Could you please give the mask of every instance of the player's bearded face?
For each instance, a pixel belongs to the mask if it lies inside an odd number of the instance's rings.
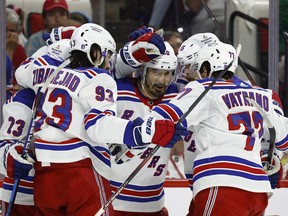
[[[145,84],[145,88],[148,93],[156,98],[163,96],[167,88],[170,84],[172,80],[173,76],[173,71],[171,71],[156,69],[148,68],[146,74],[145,81],[144,86]]]

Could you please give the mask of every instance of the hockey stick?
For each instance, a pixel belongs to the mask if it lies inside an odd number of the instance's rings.
[[[252,99],[248,97],[245,98],[257,109],[257,110],[261,115],[268,128],[269,133],[270,137],[269,142],[268,157],[267,162],[268,160],[268,165],[267,169],[269,170],[272,169],[273,156],[274,152],[274,148],[276,136],[276,131],[270,120],[268,116],[261,106]]]
[[[44,94],[48,87],[48,86],[52,80],[56,77],[57,73],[70,63],[71,61],[72,60],[68,59],[67,60],[57,67],[54,72],[52,72],[43,85],[41,89],[38,93],[35,100],[35,104],[32,111],[31,121],[30,122],[27,135],[24,144],[23,150],[21,154],[22,159],[23,158],[27,158],[27,153],[29,149],[34,132],[34,130],[36,122],[36,116],[39,106],[40,108],[40,103]],[[9,202],[8,208],[7,209],[6,216],[8,216],[11,214],[12,208],[14,204],[20,181],[20,179],[15,179]]]
[[[142,161],[128,177],[119,187],[115,192],[107,201],[102,207],[103,208],[99,209],[95,216],[101,216],[108,207],[121,192],[136,175],[145,165],[152,157],[158,150],[161,146],[157,145],[157,146],[153,148],[149,155]],[[178,120],[177,124],[181,124],[184,120],[204,97],[208,92],[214,85],[216,81],[222,77],[229,69],[233,63],[237,56],[226,66],[226,68],[222,71],[217,75],[217,76],[209,85],[199,96],[189,108],[185,114]]]
[[[221,35],[224,39],[226,43],[228,43],[232,45],[231,42],[226,35],[219,24],[217,20],[213,14],[212,12],[204,1],[205,0],[201,0],[204,7],[214,24],[217,28]],[[238,56],[238,60],[239,64],[243,70],[248,79],[252,85],[255,85],[256,83],[253,78],[249,72],[247,68],[240,58],[240,56]]]

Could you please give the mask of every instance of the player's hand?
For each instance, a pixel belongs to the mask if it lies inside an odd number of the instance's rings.
[[[51,33],[45,33],[43,34],[43,38],[46,42],[49,45],[57,41],[64,39],[70,39],[74,31],[77,27],[73,26],[69,26],[65,27],[61,26],[62,27],[54,28],[52,29]]]
[[[281,187],[280,184],[283,173],[283,169],[282,166],[281,166],[279,171],[271,175],[268,175],[268,176],[270,183],[272,189],[279,188]]]
[[[280,170],[281,166],[281,162],[279,156],[274,152],[272,160],[272,164],[269,164],[268,161],[268,153],[266,153],[262,154],[261,159],[261,160],[263,167],[264,171],[268,174],[266,175],[271,175],[276,173]]]
[[[281,163],[281,161],[279,157],[276,153],[274,153],[272,163],[270,166],[268,163],[268,154],[263,154],[261,158],[261,160],[263,167],[264,170],[268,176],[270,183],[272,189],[279,188],[280,186],[280,181],[283,173],[283,169]]]
[[[124,142],[130,149],[130,147],[141,146],[149,144],[150,143],[144,143],[142,140],[142,134],[141,127],[144,121],[142,118],[139,117],[134,120],[129,122],[127,126],[126,127],[124,134]]]
[[[134,41],[128,42],[120,51],[120,55],[123,61],[127,64],[133,67],[137,67],[141,65],[142,65],[142,63],[148,62],[155,58],[156,58],[164,53],[166,49],[163,38],[156,33],[152,32],[147,32]]]
[[[120,151],[121,153],[121,144],[117,144],[113,143],[114,144],[108,144],[109,150],[112,156],[114,156],[118,154]]]
[[[11,178],[18,179],[24,178],[28,176],[30,170],[32,169],[34,161],[30,155],[31,151],[27,156],[25,160],[23,157],[22,159],[21,154],[23,150],[24,144],[20,142],[10,145],[5,151],[4,162],[7,172],[7,176]]]
[[[183,127],[179,124],[175,124],[173,121],[169,120],[156,120],[152,117],[150,117],[146,119],[146,120],[142,125],[142,138],[144,142],[150,142],[157,145],[164,147],[172,148],[177,141],[181,140],[183,136],[187,135],[187,129]]]

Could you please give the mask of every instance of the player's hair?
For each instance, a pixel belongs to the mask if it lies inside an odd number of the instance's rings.
[[[229,71],[228,71],[221,77],[227,80],[231,80],[234,74],[233,72]],[[212,73],[211,77],[216,78],[221,71],[216,71]]]
[[[86,53],[82,51],[77,50],[73,50],[71,53],[72,60],[70,64],[69,65],[70,68],[75,69],[73,68],[84,67],[94,67],[94,66],[90,61],[88,58]],[[101,50],[100,46],[96,44],[92,44],[90,51],[90,55],[93,62],[94,61],[96,60],[93,54],[94,52],[98,50],[101,51]]]
[[[14,10],[10,8],[6,8],[6,23],[11,23],[17,25],[17,31],[19,30],[20,24],[20,20],[18,15]]]

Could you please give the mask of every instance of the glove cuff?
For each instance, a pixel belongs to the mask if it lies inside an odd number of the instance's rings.
[[[132,46],[134,42],[133,40],[132,42],[130,42],[126,43],[124,47],[120,50],[120,54],[121,58],[125,64],[129,65],[134,68],[136,68],[142,65],[142,63],[138,61],[138,60],[133,57],[132,52]]]
[[[155,120],[156,122],[155,118],[151,117],[147,117],[149,118],[144,119],[144,122],[141,127],[142,134],[142,138],[143,142],[147,143],[151,143],[152,141],[153,136],[155,132]]]
[[[136,143],[134,142],[133,135],[133,131],[134,125],[132,121],[129,121],[129,122],[126,127],[124,133],[123,143],[130,147],[136,146]]]
[[[62,32],[62,29],[65,27],[59,27],[57,28],[53,28],[50,34],[50,38],[53,43],[57,41],[60,41],[62,38],[62,34],[61,36]]]

